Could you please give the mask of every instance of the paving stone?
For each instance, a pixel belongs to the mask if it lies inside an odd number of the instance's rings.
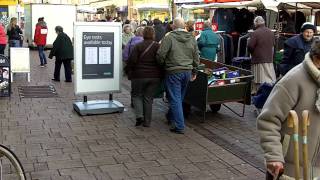
[[[159,166],[159,164],[155,161],[140,161],[138,162],[133,162],[125,163],[126,167],[129,169],[137,169],[146,167],[150,167]]]
[[[154,176],[155,175],[163,175],[167,174],[178,173],[179,171],[179,170],[172,166],[161,166],[159,167],[148,167],[143,169],[147,174],[148,175]]]
[[[89,157],[85,158],[87,157],[83,158],[81,158],[84,165],[87,166],[97,166],[106,165],[113,164],[117,164],[117,163],[113,157],[94,157],[96,158]]]
[[[79,168],[83,167],[83,163],[79,160],[64,160],[62,161],[54,161],[48,162],[48,166],[50,170],[55,169],[73,168]]]
[[[24,76],[16,75],[15,81],[12,85],[13,95],[10,99],[0,98],[0,143],[10,146],[18,156],[24,166],[27,173],[28,179],[55,180],[81,180],[138,179],[168,179],[172,180],[185,179],[211,179],[215,180],[230,179],[250,179],[249,174],[254,175],[255,180],[263,179],[263,173],[238,157],[245,157],[250,163],[263,165],[263,158],[256,130],[256,118],[252,113],[252,107],[248,107],[244,118],[239,118],[230,113],[228,109],[222,108],[217,114],[206,113],[207,121],[201,124],[196,112],[191,113],[187,121],[186,135],[177,135],[169,132],[164,115],[167,110],[167,104],[163,103],[161,99],[155,99],[153,111],[153,120],[151,128],[138,128],[134,127],[135,118],[133,109],[129,108],[122,114],[110,114],[98,116],[80,116],[73,111],[72,102],[82,100],[81,96],[74,95],[74,85],[62,82],[58,83],[50,81],[53,73],[54,61],[48,61],[48,68],[38,68],[38,61],[31,61],[31,82],[27,83]],[[21,85],[47,85],[52,83],[59,94],[59,98],[20,99],[17,95],[17,87]],[[123,103],[126,107],[130,107],[130,82],[124,78],[121,83],[123,85],[122,92],[118,94],[114,94],[114,98]],[[105,95],[90,95],[88,99],[106,99]],[[31,59],[38,59],[37,51],[31,51]],[[231,103],[232,108],[241,111],[241,105],[235,105]],[[5,165],[4,170],[11,172],[11,167]],[[10,178],[10,174],[4,174]]]

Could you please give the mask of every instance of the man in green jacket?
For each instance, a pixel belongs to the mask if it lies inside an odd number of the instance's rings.
[[[215,33],[213,31],[211,27],[212,26],[211,22],[207,21],[204,24],[204,30],[202,31],[200,36],[198,40],[198,45],[200,52],[200,56],[203,58],[214,61],[216,58],[217,49],[219,48],[219,44],[220,44],[218,35]]]
[[[168,118],[174,127],[170,130],[175,133],[183,134],[185,126],[184,121],[184,117],[183,113],[182,104],[187,87],[189,81],[195,80],[196,76],[196,70],[198,66],[199,62],[199,54],[198,50],[197,43],[192,33],[188,32],[184,29],[185,25],[184,20],[180,18],[176,18],[173,22],[174,31],[170,32],[162,41],[159,49],[157,53],[157,59],[160,64],[164,65],[166,73],[165,79],[165,83],[169,99],[170,109],[169,107]]]

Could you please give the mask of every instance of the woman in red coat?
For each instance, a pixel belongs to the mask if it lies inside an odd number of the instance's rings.
[[[5,29],[3,25],[3,24],[0,23],[0,54],[4,55],[4,51],[6,47],[7,41],[7,39]]]
[[[44,52],[44,48],[46,44],[47,34],[48,31],[47,26],[45,22],[43,17],[42,17],[38,19],[38,22],[36,26],[34,38],[34,41],[38,48],[40,61],[40,66],[43,67],[47,64],[46,56]]]

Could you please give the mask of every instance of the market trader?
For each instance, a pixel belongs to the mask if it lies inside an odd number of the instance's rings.
[[[254,24],[256,28],[254,32],[250,34],[250,38],[248,44],[248,49],[252,56],[252,69],[254,76],[253,84],[252,93],[256,93],[261,84],[266,83],[274,83],[276,80],[276,76],[273,63],[273,51],[275,43],[275,38],[274,34],[270,29],[265,26],[265,21],[262,16],[257,16],[254,20]]]
[[[280,64],[280,74],[283,76],[294,67],[299,64],[303,61],[306,53],[309,52],[312,43],[314,38],[313,38],[315,31],[316,33],[316,28],[312,23],[308,22],[307,22],[302,25],[301,30],[301,34],[298,35],[288,39],[284,44],[284,50],[283,59],[281,63]]]

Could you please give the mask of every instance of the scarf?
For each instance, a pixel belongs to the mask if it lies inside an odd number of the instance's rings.
[[[305,59],[303,63],[305,68],[306,68],[309,74],[314,80],[317,84],[319,88],[318,88],[317,92],[317,96],[316,100],[315,105],[318,111],[320,112],[320,71],[314,64],[308,52],[305,57]]]

